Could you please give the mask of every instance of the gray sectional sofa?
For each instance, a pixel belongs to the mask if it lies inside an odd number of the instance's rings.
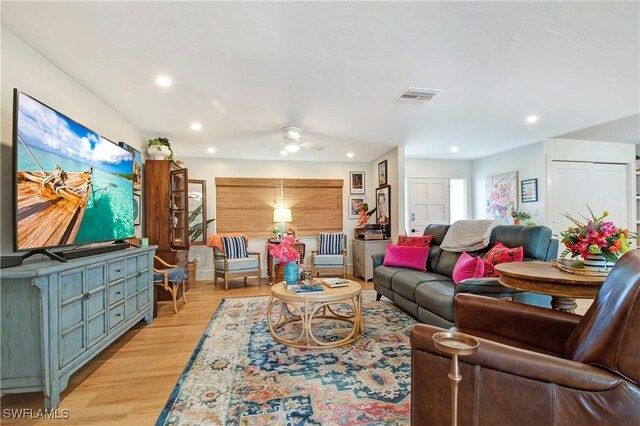
[[[454,325],[454,296],[459,293],[470,293],[546,307],[550,307],[550,297],[511,289],[501,285],[496,278],[471,279],[463,281],[456,286],[451,278],[454,267],[461,253],[450,252],[439,248],[450,225],[430,225],[424,230],[424,235],[433,235],[430,251],[427,260],[427,272],[404,268],[383,266],[384,255],[374,255],[374,288],[378,293],[377,298],[386,297],[415,318],[424,323],[448,329]],[[524,246],[524,261],[536,260],[549,261],[557,257],[558,247],[558,240],[552,238],[551,230],[543,226],[522,226],[503,225],[493,228],[489,246],[483,251],[469,253],[473,255],[484,255],[498,241],[509,247]]]

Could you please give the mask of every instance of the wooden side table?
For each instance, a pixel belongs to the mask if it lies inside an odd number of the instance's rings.
[[[270,244],[280,244],[281,240],[276,240],[268,239],[266,248],[267,256],[267,267],[269,283],[271,285],[275,283],[274,279],[275,275],[273,257],[269,252],[268,248]],[[305,253],[306,251],[306,247],[304,243],[300,241],[296,241],[294,248],[299,252],[300,256],[300,263],[304,264]]]
[[[562,271],[555,267],[550,262],[532,261],[524,262],[503,263],[494,267],[500,273],[499,282],[504,286],[520,290],[543,294],[552,295],[551,305],[553,309],[569,312],[573,312],[577,306],[574,298],[595,298],[606,277],[598,276],[577,275]]]

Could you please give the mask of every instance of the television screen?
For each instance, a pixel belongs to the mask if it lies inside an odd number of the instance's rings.
[[[16,197],[15,214],[16,223],[15,250],[24,250],[109,241],[134,237],[133,210],[133,157],[131,153],[76,122],[23,93],[16,91],[15,100],[14,147],[15,193]]]

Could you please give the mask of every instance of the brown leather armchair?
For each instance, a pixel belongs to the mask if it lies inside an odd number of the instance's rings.
[[[640,425],[640,250],[634,250],[621,257],[605,281],[596,299],[584,317],[578,315],[469,294],[457,294],[455,310],[456,330],[479,337],[480,345],[475,355],[460,358],[460,370],[463,378],[460,384],[458,400],[458,425]],[[412,425],[449,425],[451,421],[450,383],[447,376],[450,366],[450,358],[433,347],[432,335],[443,329],[418,323],[411,331],[412,358],[412,388],[411,417]]]

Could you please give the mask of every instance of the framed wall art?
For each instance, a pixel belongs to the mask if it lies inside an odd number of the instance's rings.
[[[350,171],[350,194],[365,194],[365,172],[359,171]]]
[[[384,231],[387,237],[391,236],[390,235],[391,224],[390,213],[391,204],[390,195],[390,186],[386,185],[387,186],[380,187],[376,189],[376,223],[383,226]]]
[[[387,185],[388,181],[387,177],[387,160],[384,160],[378,164],[378,176],[379,186],[381,187]]]
[[[486,187],[486,219],[490,219],[502,221],[506,223],[510,223],[510,216],[512,209],[517,208],[517,188],[518,176],[517,172],[510,172],[486,177],[485,183]]]
[[[533,202],[537,202],[538,198],[537,179],[535,178],[533,179],[529,179],[521,181],[521,202],[524,203]]]
[[[142,175],[142,161],[141,152],[132,147],[124,142],[119,142],[120,146],[133,154],[133,188],[134,192],[141,192],[142,185],[141,181]]]
[[[360,209],[362,205],[366,203],[366,196],[362,195],[349,195],[349,219],[356,219],[360,218]]]

